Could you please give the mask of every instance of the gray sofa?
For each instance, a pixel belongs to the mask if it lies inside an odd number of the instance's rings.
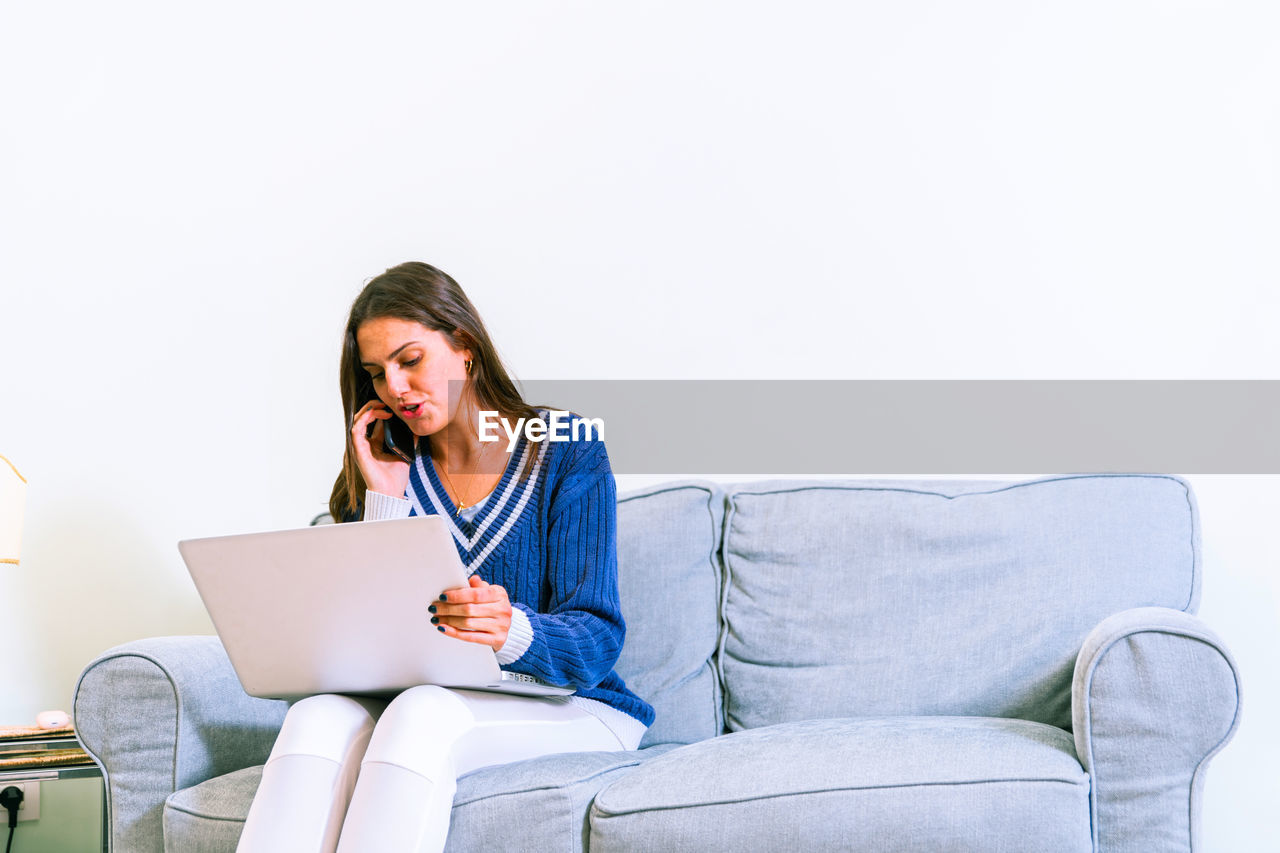
[[[681,481],[619,498],[619,572],[628,636],[618,669],[631,687],[655,705],[657,720],[636,752],[564,754],[477,771],[459,780],[448,850],[615,850],[1090,851],[1196,850],[1200,792],[1209,760],[1233,736],[1240,714],[1240,680],[1230,653],[1195,614],[1201,575],[1198,514],[1186,482],[1161,475],[1095,475],[1020,481],[775,481],[728,486]],[[110,837],[114,851],[232,851],[286,706],[244,695],[216,637],[144,639],[109,651],[85,668],[73,703],[79,737],[105,771]]]

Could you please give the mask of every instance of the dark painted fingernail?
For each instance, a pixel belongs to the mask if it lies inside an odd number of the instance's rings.
[[[447,595],[442,593],[439,597],[439,601],[443,602],[447,601]]]
[[[428,611],[431,613],[436,613],[437,611],[435,605],[433,604],[428,607]]]
[[[445,632],[445,630],[444,626],[438,626],[438,631],[443,632],[441,633]]]
[[[432,624],[439,624],[439,620],[437,616],[432,616],[430,620]]]

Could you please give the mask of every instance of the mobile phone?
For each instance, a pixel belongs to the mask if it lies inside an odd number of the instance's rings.
[[[391,418],[382,420],[383,428],[383,450],[395,455],[407,463],[413,464],[415,448],[415,437],[408,425],[393,410]],[[365,386],[364,401],[376,400],[380,401],[371,384]],[[372,438],[378,421],[374,420],[369,426],[366,432],[366,438]]]

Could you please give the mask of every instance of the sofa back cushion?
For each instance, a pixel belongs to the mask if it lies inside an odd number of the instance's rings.
[[[656,718],[641,744],[691,743],[722,733],[722,697],[714,658],[720,633],[718,611],[721,581],[718,552],[724,508],[723,491],[713,483],[683,482],[623,494],[619,497],[617,535],[619,590],[628,633],[616,669],[631,689],[655,707]]]
[[[808,718],[874,715],[968,715],[1022,718],[1070,729],[1073,661],[1087,633],[1107,615],[1132,607],[1154,605],[1194,612],[1199,584],[1199,524],[1191,489],[1179,478],[1155,475],[1058,476],[1023,482],[907,481],[771,482],[730,487],[724,537],[724,616],[727,626],[720,654],[730,731]]]

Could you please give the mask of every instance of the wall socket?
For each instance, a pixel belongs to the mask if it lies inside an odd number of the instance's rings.
[[[35,820],[39,819],[40,793],[40,782],[30,782],[17,783],[13,785],[23,791],[24,797],[18,809],[18,822]],[[0,808],[0,818],[7,822],[7,814]],[[0,783],[0,789],[9,786]]]

